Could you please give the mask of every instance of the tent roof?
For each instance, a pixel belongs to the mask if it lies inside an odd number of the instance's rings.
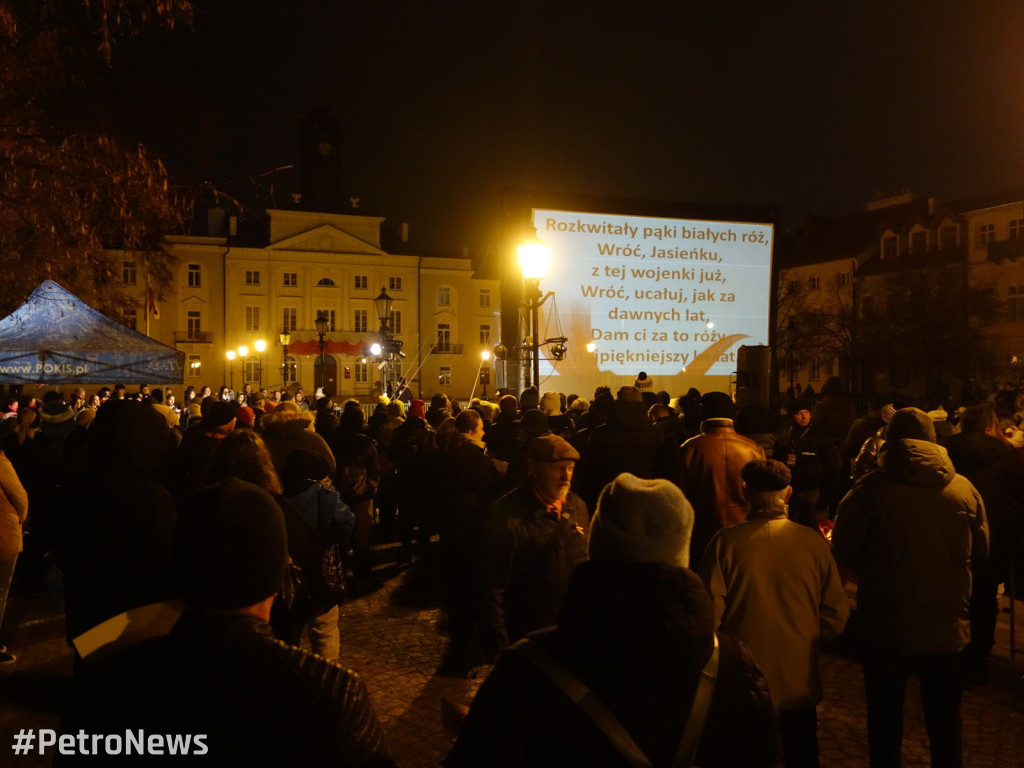
[[[80,384],[135,383],[183,383],[184,353],[154,340],[105,316],[53,281],[46,280],[36,288],[23,305],[0,321],[0,383]]]

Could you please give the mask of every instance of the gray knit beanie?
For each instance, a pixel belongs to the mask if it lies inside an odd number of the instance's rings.
[[[591,526],[588,545],[590,558],[596,561],[659,562],[674,566],[688,567],[690,542],[694,518],[693,508],[681,491],[670,481],[662,479],[642,479],[628,473],[622,473],[602,490]]]

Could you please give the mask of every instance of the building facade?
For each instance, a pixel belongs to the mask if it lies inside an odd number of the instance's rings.
[[[234,237],[169,237],[167,247],[176,261],[176,278],[170,293],[150,307],[144,277],[135,276],[141,307],[124,318],[127,324],[186,353],[186,386],[302,388],[311,393],[320,385],[334,395],[372,402],[404,376],[417,397],[440,392],[464,400],[491,376],[489,363],[482,364],[480,351],[492,349],[497,323],[492,296],[498,295],[498,281],[476,278],[470,259],[389,253],[381,248],[381,217],[347,213],[321,213],[293,210],[270,210],[264,243]],[[403,344],[390,362],[370,350],[382,337],[375,299],[383,292],[392,300],[386,323],[390,336]],[[318,316],[325,320],[322,357],[316,325]],[[131,255],[113,255],[129,265]]]

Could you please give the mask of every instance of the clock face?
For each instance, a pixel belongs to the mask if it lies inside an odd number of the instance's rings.
[[[331,154],[332,150],[332,145],[328,142],[324,141],[319,143],[318,147],[318,151],[321,155],[326,156]]]

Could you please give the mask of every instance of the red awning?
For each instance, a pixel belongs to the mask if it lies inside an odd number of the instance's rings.
[[[351,356],[362,356],[365,349],[373,343],[372,341],[360,341],[355,342],[341,341],[327,341],[324,350],[325,354],[341,354]],[[314,339],[309,340],[292,342],[288,348],[290,354],[319,355],[319,342]]]

